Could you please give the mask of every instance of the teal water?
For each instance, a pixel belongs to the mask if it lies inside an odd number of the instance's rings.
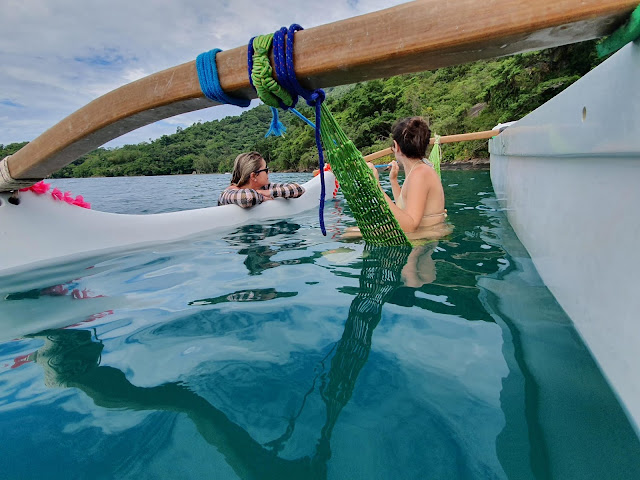
[[[319,233],[317,212],[150,249],[108,256],[0,279],[0,320],[50,325],[50,329],[0,343],[0,479],[62,478],[67,479],[159,478],[274,479],[633,479],[640,478],[640,443],[617,400],[572,324],[547,290],[498,207],[487,172],[444,171],[443,178],[453,234],[446,239],[415,250],[375,248],[340,241],[339,234],[354,223],[342,198],[326,203],[327,238]],[[81,194],[98,209],[123,213],[154,213],[213,205],[228,175],[116,179],[85,179],[54,181],[59,188]],[[308,174],[282,174],[271,179],[306,181]]]

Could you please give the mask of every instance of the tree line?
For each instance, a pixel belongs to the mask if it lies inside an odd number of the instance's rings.
[[[489,130],[499,123],[518,120],[559,93],[598,64],[594,40],[556,48],[418,73],[342,86],[327,90],[326,104],[347,135],[364,155],[388,147],[390,143],[390,130],[396,119],[410,116],[423,116],[430,121],[433,133],[443,135]],[[83,156],[54,174],[55,178],[103,176],[159,175],[230,172],[235,158],[241,152],[256,150],[263,154],[273,171],[308,171],[317,167],[317,153],[313,129],[291,113],[280,111],[280,118],[287,130],[284,137],[263,137],[270,126],[271,112],[267,106],[262,105],[235,116],[209,122],[201,122],[148,142],[114,148],[99,148]],[[487,140],[443,145],[443,162],[488,157]],[[28,142],[0,145],[0,158],[12,154]],[[314,112],[300,100],[298,110],[314,122]]]

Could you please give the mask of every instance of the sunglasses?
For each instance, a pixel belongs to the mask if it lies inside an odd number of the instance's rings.
[[[258,175],[262,172],[264,171],[265,172],[268,174],[269,170],[269,168],[267,167],[263,169],[260,169],[253,172],[257,175]]]

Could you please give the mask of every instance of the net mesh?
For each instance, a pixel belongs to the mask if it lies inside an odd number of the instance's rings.
[[[361,232],[364,240],[371,245],[397,246],[410,244],[405,234],[400,227],[397,220],[391,211],[375,178],[360,152],[342,130],[328,109],[323,103],[322,108],[322,116],[321,133],[323,149]]]

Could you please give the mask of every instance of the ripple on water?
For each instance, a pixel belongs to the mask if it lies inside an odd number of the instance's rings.
[[[327,238],[319,234],[317,212],[307,212],[300,217],[231,229],[216,237],[205,235],[186,241],[50,267],[0,280],[0,318],[17,333],[0,344],[0,429],[10,441],[3,445],[6,478],[66,478],[78,471],[86,478],[206,478],[215,470],[217,478],[423,478],[426,470],[432,478],[539,478],[558,472],[561,478],[640,478],[640,445],[619,404],[567,317],[541,282],[526,255],[511,256],[505,246],[518,243],[495,201],[487,173],[442,172],[453,234],[423,249],[375,248],[339,241],[340,232],[354,223],[343,200],[326,203]],[[229,176],[194,176],[127,179],[87,179],[62,181],[100,208],[127,213],[191,208],[212,205]],[[281,177],[304,181],[309,175]]]

